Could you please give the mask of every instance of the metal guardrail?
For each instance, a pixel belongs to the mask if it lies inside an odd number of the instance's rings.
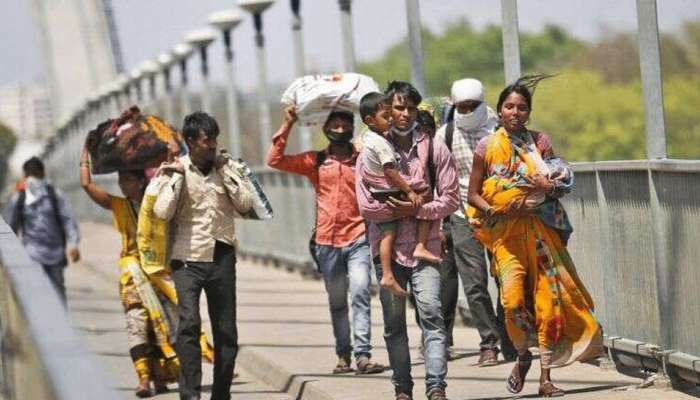
[[[687,380],[700,382],[700,342],[696,339],[700,328],[700,270],[697,266],[700,254],[700,161],[678,160],[636,160],[583,163],[575,163],[576,183],[574,191],[563,200],[575,230],[568,246],[578,270],[596,302],[596,313],[606,333],[606,344],[617,361],[632,366],[655,369],[665,364]],[[240,255],[276,262],[305,273],[311,273],[316,269],[308,252],[308,242],[315,219],[314,193],[308,181],[302,177],[266,169],[255,171],[275,210],[275,218],[270,221],[239,221],[236,226]],[[81,216],[106,222],[105,215],[94,207],[71,177],[59,184]],[[118,191],[114,177],[105,177],[102,183]]]
[[[654,369],[666,362],[687,380],[700,382],[700,344],[697,334],[700,330],[700,270],[697,266],[700,254],[700,161],[676,160],[636,160],[584,163],[575,163],[576,183],[574,191],[563,200],[575,230],[569,245],[579,273],[597,302],[596,314],[605,330],[607,348],[626,355],[615,355],[616,360],[628,365]],[[271,260],[307,271],[314,268],[308,252],[308,241],[314,219],[315,210],[313,190],[304,178],[262,168],[257,173],[269,196],[276,213],[274,220],[265,222],[241,221],[237,226],[240,253],[258,258]]]
[[[78,336],[70,325],[68,316],[56,293],[41,267],[29,259],[28,255],[15,235],[4,221],[0,220],[0,398],[4,400],[47,399],[72,400],[77,399],[118,399],[116,393],[91,354],[87,352]]]

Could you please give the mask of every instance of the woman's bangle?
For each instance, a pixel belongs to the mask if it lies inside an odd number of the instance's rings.
[[[495,214],[495,209],[493,206],[489,206],[484,212],[486,216],[490,218],[491,217]]]
[[[90,162],[88,161],[80,161],[79,165],[80,167],[87,166],[89,169],[90,165]]]

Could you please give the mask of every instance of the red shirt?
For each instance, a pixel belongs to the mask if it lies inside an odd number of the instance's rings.
[[[317,212],[316,239],[317,244],[338,247],[345,247],[360,238],[365,232],[364,220],[360,215],[355,192],[355,166],[358,154],[357,150],[353,148],[353,154],[347,158],[341,158],[326,151],[327,156],[321,165],[317,167],[317,152],[311,151],[293,155],[284,155],[290,130],[283,127],[274,136],[267,158],[267,164],[272,168],[305,176],[312,184],[316,193]]]

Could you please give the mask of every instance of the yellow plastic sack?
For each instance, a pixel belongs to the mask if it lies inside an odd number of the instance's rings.
[[[147,187],[144,195],[139,213],[137,233],[137,242],[142,268],[146,274],[150,276],[162,271],[166,271],[170,272],[169,261],[169,223],[156,217],[153,212],[154,205],[161,187],[166,184],[169,180],[168,176],[161,175],[153,178]]]

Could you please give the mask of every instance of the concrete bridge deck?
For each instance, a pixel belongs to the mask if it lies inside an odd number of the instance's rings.
[[[389,380],[390,371],[371,376],[333,375],[329,372],[335,363],[331,324],[322,282],[302,279],[298,274],[241,261],[238,266],[238,318],[240,351],[237,366],[238,375],[232,387],[232,398],[256,400],[260,399],[283,400],[390,399],[394,393]],[[83,263],[68,267],[67,276],[70,314],[74,325],[113,380],[115,390],[124,398],[134,398],[135,375],[128,355],[123,314],[117,291],[117,259],[120,242],[111,226],[87,223],[81,226],[83,237]],[[490,368],[479,368],[474,365],[478,357],[478,333],[473,329],[458,325],[455,329],[455,342],[463,357],[449,363],[448,394],[451,399],[492,399],[537,398],[537,375],[535,365],[522,393],[514,397],[505,390],[505,379],[512,366],[509,362]],[[568,368],[554,371],[553,376],[571,399],[687,399],[700,397],[700,392],[693,388],[683,391],[662,391],[654,388],[629,390],[642,381],[642,377],[630,377],[614,371],[605,371],[594,365],[577,364]],[[423,398],[423,367],[418,355],[419,329],[409,316],[409,330],[416,386],[413,393],[417,399]],[[382,337],[381,306],[376,296],[373,300],[373,330],[374,358],[381,363],[389,365]],[[172,390],[154,398],[163,399],[178,399],[176,384]],[[211,384],[211,366],[204,364],[204,388]]]

